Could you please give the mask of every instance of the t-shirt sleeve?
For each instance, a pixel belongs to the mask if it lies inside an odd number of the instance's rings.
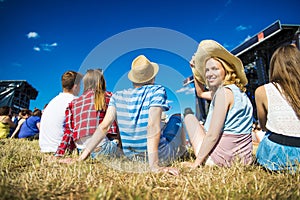
[[[162,107],[163,111],[167,111],[169,110],[169,106],[167,102],[167,96],[165,88],[161,86],[157,87],[153,92],[153,94],[150,101],[150,105],[148,106],[153,107]]]
[[[113,94],[110,98],[110,100],[108,106],[111,106],[116,107],[115,103],[116,104],[115,98],[115,94]]]

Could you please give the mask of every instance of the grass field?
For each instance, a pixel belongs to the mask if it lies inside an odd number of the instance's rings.
[[[202,167],[193,171],[182,168],[179,162],[174,164],[181,172],[179,176],[174,176],[162,173],[148,173],[150,172],[136,173],[145,167],[136,163],[130,163],[113,161],[109,161],[103,158],[101,161],[96,161],[88,160],[82,163],[78,163],[67,165],[49,161],[49,155],[39,153],[38,141],[32,141],[13,139],[0,140],[0,168],[1,172],[0,179],[0,199],[127,199],[206,199],[300,199],[300,174],[298,170],[295,174],[283,173],[273,173],[265,171],[260,167],[255,165],[244,167],[237,165],[230,168],[208,167]]]

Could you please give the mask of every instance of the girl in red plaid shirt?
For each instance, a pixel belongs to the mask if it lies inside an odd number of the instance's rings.
[[[99,124],[103,121],[112,93],[107,91],[106,90],[106,83],[102,71],[98,69],[89,69],[83,78],[84,90],[82,95],[70,103],[65,112],[65,121],[64,134],[61,142],[54,156],[63,156],[68,149],[71,153],[76,147],[80,153],[86,146]],[[104,139],[91,154],[92,159],[98,154],[109,155],[118,155],[121,151],[121,142],[117,124],[114,122],[108,131],[107,138]]]

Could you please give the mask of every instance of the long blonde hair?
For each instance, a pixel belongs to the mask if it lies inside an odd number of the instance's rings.
[[[100,110],[106,110],[105,94],[106,90],[106,84],[105,79],[103,75],[102,70],[98,69],[88,69],[86,73],[84,77],[83,76],[84,92],[85,92],[88,90],[93,90],[94,92],[94,100],[95,110],[99,111]]]
[[[286,45],[278,48],[273,54],[270,63],[270,77],[269,79],[275,86],[284,97],[295,112],[300,121],[300,51],[295,46],[291,45]],[[279,89],[275,83],[279,84],[282,90]]]

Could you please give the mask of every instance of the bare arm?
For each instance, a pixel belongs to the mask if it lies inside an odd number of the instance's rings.
[[[78,160],[80,161],[85,160],[88,156],[103,139],[105,138],[108,131],[111,125],[115,119],[116,117],[116,111],[115,107],[111,106],[109,106],[107,110],[104,118],[102,122],[97,128],[95,132],[86,147],[86,148],[81,155]]]
[[[205,91],[205,89],[204,85],[199,82],[195,77],[194,79],[194,83],[197,96],[204,99],[208,100],[212,100],[212,92],[210,91]]]
[[[3,121],[3,123],[4,123],[8,124],[10,128],[13,128],[17,126],[13,123],[13,122],[10,117],[6,116]]]
[[[14,138],[14,137],[19,131],[21,127],[21,126],[25,121],[25,119],[20,119],[20,121],[19,121],[17,126],[10,138]]]
[[[160,118],[162,111],[163,110],[159,107],[151,107],[149,110],[149,115],[147,131],[147,145],[149,164],[151,169],[154,169],[159,168],[158,149],[158,147],[160,139],[161,132],[160,125]]]
[[[154,171],[158,171],[167,172],[173,175],[178,175],[179,173],[177,169],[176,168],[166,167],[160,167],[159,165],[158,148],[160,140],[161,130],[160,125],[162,109],[159,107],[151,107],[149,110],[149,115],[147,131],[147,146],[149,165],[151,170]]]
[[[197,96],[204,99],[209,100],[213,99],[212,98],[212,92],[210,91],[205,91],[204,85],[199,82],[196,78],[194,74],[194,83]],[[194,70],[195,66],[195,55],[193,55],[191,60],[190,61],[190,67],[192,68],[193,74],[196,73],[195,68]]]
[[[260,126],[261,126],[262,130],[266,131],[267,113],[268,103],[266,93],[264,86],[261,86],[257,88],[255,92],[255,99],[257,111],[257,114]]]
[[[231,90],[226,88],[224,88],[219,90],[216,94],[215,101],[215,106],[213,111],[210,125],[208,131],[204,137],[203,142],[201,145],[199,152],[195,161],[194,166],[195,167],[201,164],[205,161],[209,154],[216,144],[220,138],[224,126],[226,115],[229,109],[233,104],[234,98],[233,99],[233,94]]]
[[[40,131],[40,122],[36,123],[36,125],[39,131]]]

